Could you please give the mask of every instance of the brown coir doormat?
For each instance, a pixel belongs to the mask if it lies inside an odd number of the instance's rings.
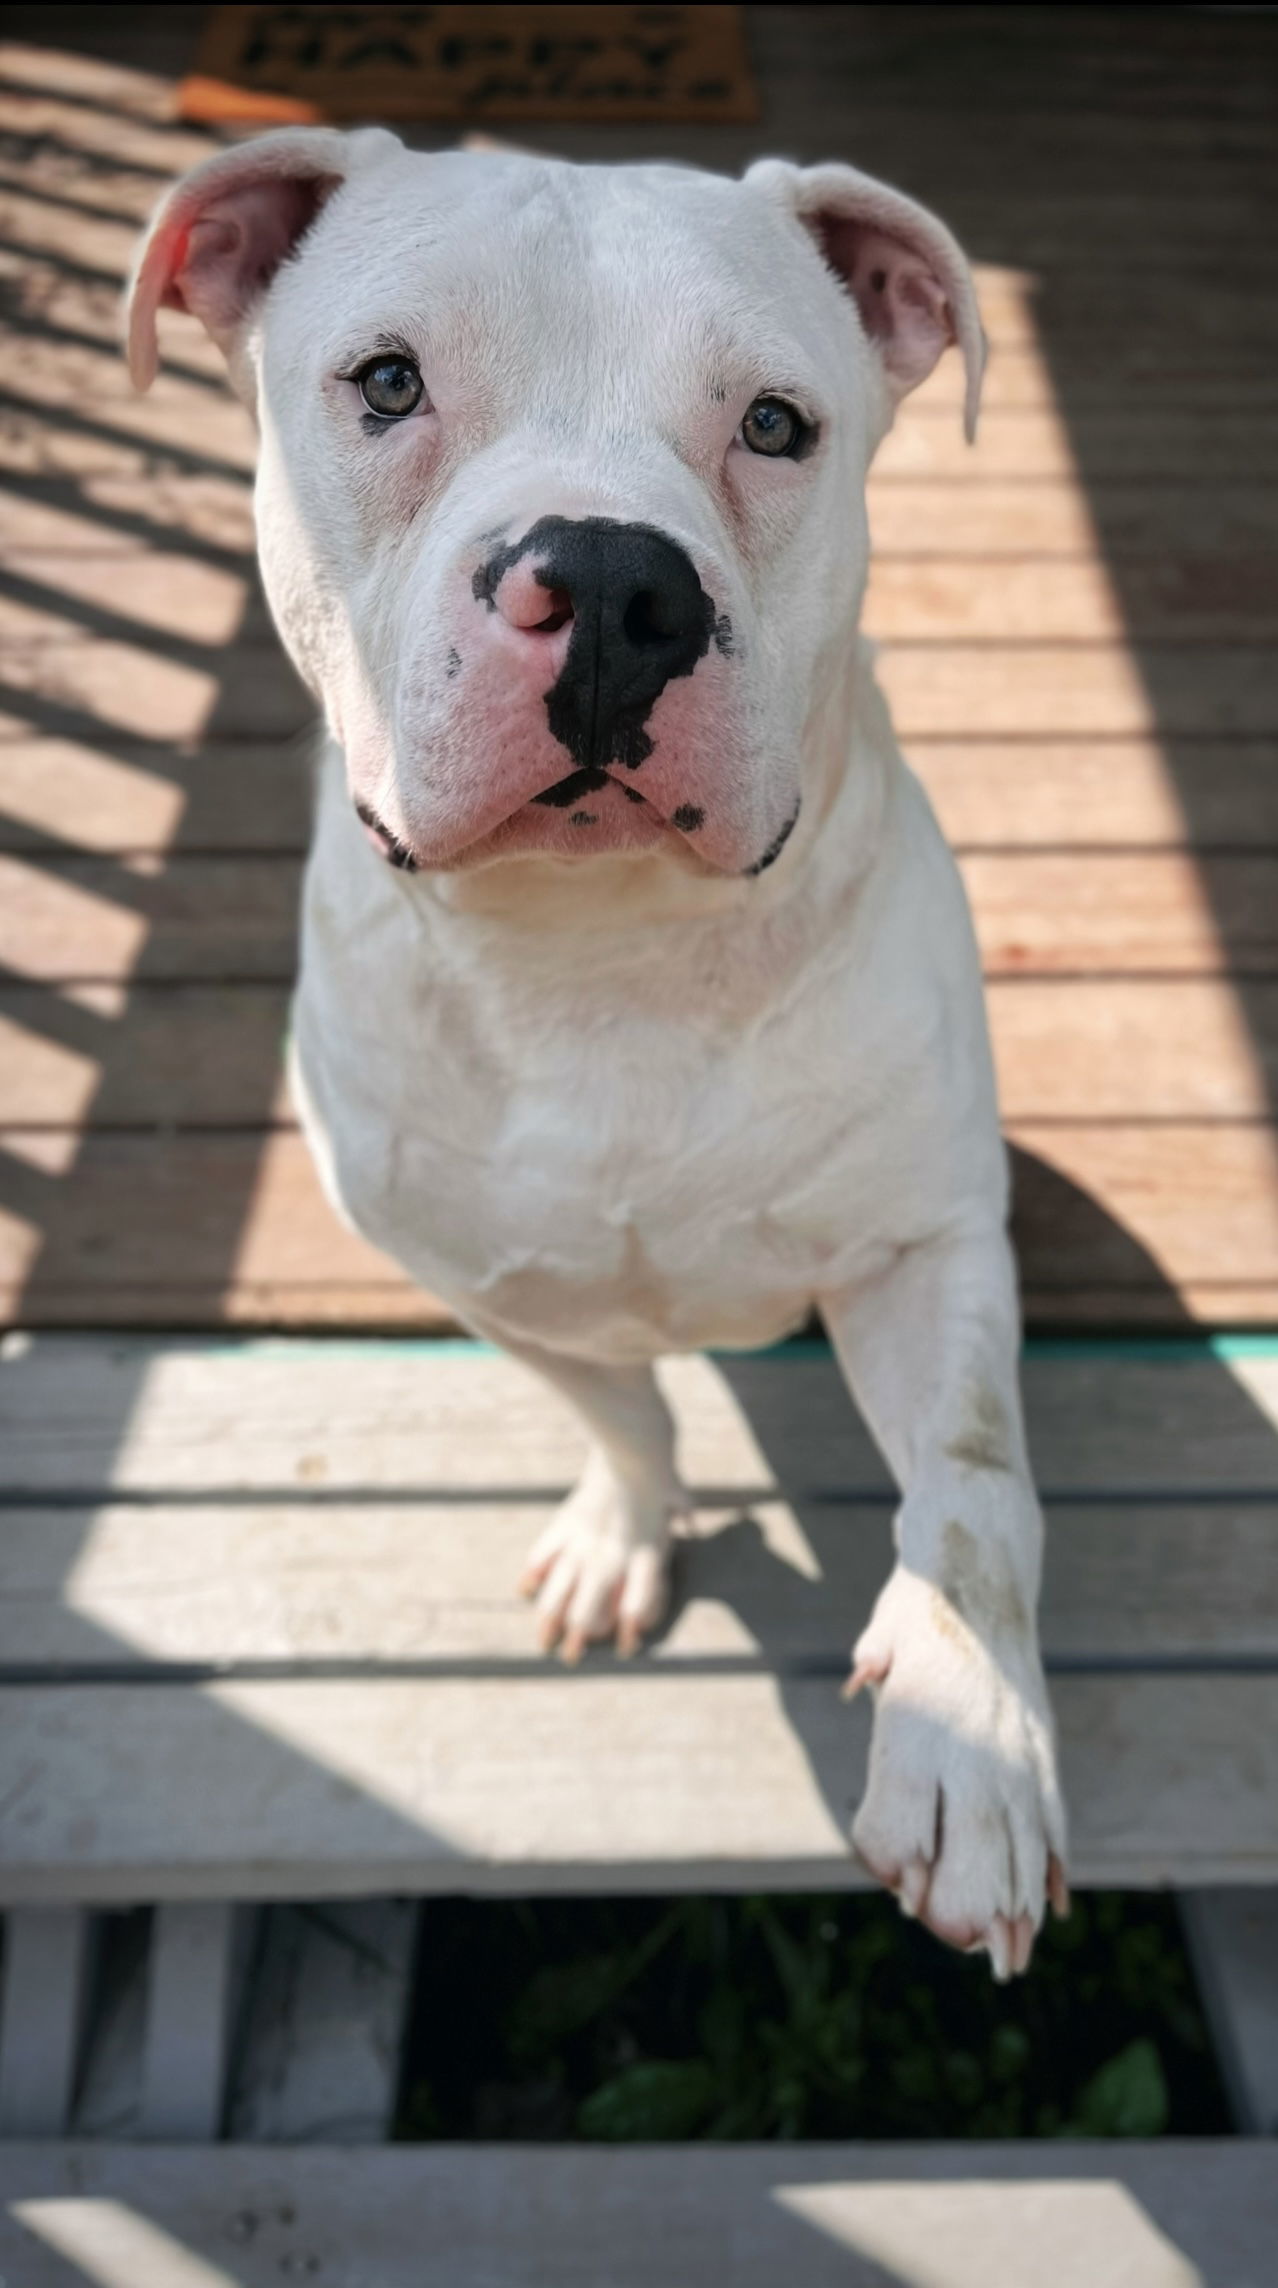
[[[757,97],[748,62],[741,7],[726,5],[444,5],[434,6],[235,5],[210,8],[194,73],[181,86],[178,107],[185,118],[268,123],[362,120],[749,121],[758,115]]]

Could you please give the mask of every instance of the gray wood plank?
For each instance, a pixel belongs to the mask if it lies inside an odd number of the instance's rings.
[[[585,1449],[569,1413],[524,1368],[480,1346],[445,1340],[288,1340],[15,1334],[0,1342],[0,1498],[128,1495],[234,1497],[247,1493],[403,1494],[551,1498],[571,1484]],[[1101,1342],[1030,1347],[1023,1370],[1031,1441],[1040,1486],[1048,1496],[1095,1499],[1278,1490],[1278,1347],[1260,1342],[1220,1354],[1201,1343],[1117,1347]],[[778,1351],[669,1359],[660,1374],[680,1422],[683,1473],[691,1487],[739,1496],[783,1486],[789,1495],[887,1495],[889,1480],[822,1346],[798,1345]]]
[[[1240,2130],[1252,2134],[1278,2137],[1278,1889],[1203,1889],[1187,1893],[1181,1904],[1201,1992],[1213,2034],[1216,2053]]]
[[[233,1681],[196,1690],[163,1683],[0,1690],[0,1898],[12,1902],[508,1893],[853,1887],[863,1880],[847,1844],[848,1821],[862,1788],[869,1710],[841,1702],[835,1680],[713,1665],[683,1672],[635,1662],[626,1669],[293,1681]],[[1072,1871],[1080,1882],[1105,1886],[1278,1881],[1278,1676],[1061,1675],[1054,1686],[1066,1795],[1073,1808]]]
[[[8,1915],[4,1936],[3,1989],[0,1999],[0,2137],[59,2137],[65,2129],[72,2101],[84,2012],[90,1918],[77,1906],[17,1910]]]
[[[541,1666],[532,1614],[515,1590],[530,1545],[552,1512],[546,1500],[520,1500],[517,1489],[503,1502],[412,1494],[404,1499],[129,1503],[0,1508],[0,1676],[42,1669],[125,1673],[156,1662],[218,1668],[301,1662],[320,1674],[336,1663],[414,1663],[423,1675],[472,1662]],[[1041,1633],[1049,1661],[1278,1661],[1278,1498],[1061,1502],[1050,1504]],[[890,1503],[766,1499],[700,1509],[675,1550],[673,1610],[650,1655],[661,1663],[759,1656],[773,1669],[816,1664],[835,1673],[891,1566]]]
[[[233,2068],[227,2118],[230,2139],[250,2143],[380,2144],[389,2136],[398,2087],[402,2030],[406,2020],[419,1910],[408,1900],[381,1899],[266,1909],[242,2010],[243,2040]]]
[[[404,2147],[361,2151],[73,2147],[0,2149],[0,2269],[31,2288],[277,2288],[281,2278],[315,2276],[334,2288],[455,2288],[679,2288],[710,2276],[753,2288],[1023,2288],[1050,2248],[1052,2288],[1264,2288],[1278,2234],[1278,2177],[1267,2141],[642,2149]]]
[[[235,1905],[225,1900],[168,1901],[157,1908],[152,1934],[143,2054],[139,2132],[144,2138],[203,2142],[218,2135],[224,2106],[229,2037],[236,1982],[238,1939],[244,1936]]]

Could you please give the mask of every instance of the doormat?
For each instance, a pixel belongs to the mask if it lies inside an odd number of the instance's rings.
[[[749,121],[758,117],[758,99],[747,55],[742,8],[734,5],[482,5],[362,6],[224,5],[209,9],[195,69],[179,89],[178,111],[189,120],[266,124],[356,120]]]

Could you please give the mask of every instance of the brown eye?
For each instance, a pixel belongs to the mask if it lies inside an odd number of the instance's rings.
[[[363,401],[370,412],[384,418],[398,418],[414,412],[422,397],[424,385],[418,368],[410,359],[400,356],[385,356],[371,362],[356,376]]]
[[[779,398],[765,396],[755,400],[747,410],[741,425],[741,438],[751,452],[768,457],[793,457],[800,451],[810,435],[808,426],[794,409]]]

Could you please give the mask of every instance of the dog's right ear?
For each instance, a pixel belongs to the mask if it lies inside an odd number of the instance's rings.
[[[293,253],[329,197],[352,173],[396,155],[404,147],[388,130],[367,129],[348,134],[325,128],[282,129],[216,153],[177,183],[158,209],[138,257],[127,298],[128,364],[135,386],[144,391],[155,378],[158,354],[155,320],[161,307],[185,309],[197,316],[230,363],[247,320],[283,262]]]

